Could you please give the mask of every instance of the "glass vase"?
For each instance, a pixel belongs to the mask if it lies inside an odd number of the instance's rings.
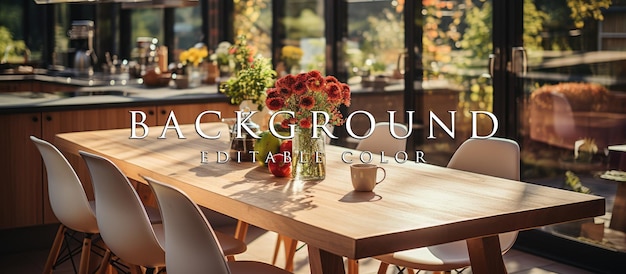
[[[250,120],[259,125],[261,130],[264,131],[269,129],[269,120],[273,112],[268,107],[264,107],[260,110],[258,104],[254,103],[253,100],[247,99],[242,101],[239,105],[239,109],[244,112],[257,111]]]
[[[198,66],[188,65],[187,68],[187,75],[189,80],[188,87],[191,88],[199,87],[201,85],[202,81],[202,75],[201,68]]]
[[[294,136],[292,140],[292,178],[299,181],[322,180],[325,178],[325,165],[326,161],[325,156],[325,143],[321,132],[318,128],[318,134],[319,138],[312,138],[312,129],[302,128],[296,128]]]

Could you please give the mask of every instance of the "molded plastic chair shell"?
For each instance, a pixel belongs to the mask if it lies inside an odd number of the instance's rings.
[[[153,268],[165,265],[165,253],[158,240],[156,232],[162,231],[162,224],[151,224],[147,213],[136,191],[124,173],[111,161],[103,157],[88,152],[80,151],[81,155],[87,164],[92,179],[97,209],[96,216],[102,238],[112,252],[121,259],[131,264]]]
[[[265,263],[249,261],[241,261],[227,262],[215,233],[210,224],[203,214],[200,208],[182,191],[176,188],[146,177],[156,196],[162,214],[165,233],[167,273],[171,274],[202,273],[224,274],[233,273],[274,273],[281,274],[289,272]]]
[[[467,139],[456,151],[447,166],[451,168],[483,174],[514,180],[520,180],[520,150],[518,144],[514,141],[507,139],[494,137],[486,139]],[[446,271],[470,266],[470,262],[466,240],[403,251],[375,257],[383,262],[378,273],[385,273],[387,264],[423,270],[436,271]],[[517,237],[518,231],[499,234],[502,254],[506,253],[513,245]]]
[[[74,169],[65,157],[55,146],[48,142],[33,136],[29,136],[39,151],[46,167],[49,200],[53,212],[61,223],[57,232],[43,269],[43,273],[51,273],[55,265],[65,238],[67,228],[80,232],[85,233],[83,241],[78,272],[81,274],[89,272],[89,265],[93,234],[99,233],[96,217],[94,212],[95,204],[89,201],[87,197],[82,184]]]
[[[392,136],[390,132],[390,122],[380,122],[375,124],[372,135],[365,139],[360,140],[356,148],[358,150],[365,151],[369,151],[375,154],[379,154],[384,151],[386,156],[393,156],[397,151],[406,151],[406,138],[402,139],[398,139]],[[395,123],[393,127],[394,132],[399,136],[405,136],[409,130],[404,124]]]
[[[65,157],[55,146],[48,142],[33,136],[29,136],[39,150],[45,164],[47,175],[49,200],[53,212],[60,222],[67,227],[75,231],[94,234],[99,232],[95,214],[93,209],[89,202],[81,182],[74,169]]]

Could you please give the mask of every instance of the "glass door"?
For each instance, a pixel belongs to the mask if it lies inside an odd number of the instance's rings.
[[[523,4],[523,47],[514,48],[509,71],[517,78],[510,86],[517,96],[517,134],[522,148],[522,179],[534,183],[606,197],[606,215],[591,219],[541,228],[544,232],[623,255],[626,250],[624,234],[626,230],[623,207],[626,197],[616,195],[624,177],[623,170],[609,164],[609,158],[617,152],[609,150],[611,146],[626,144],[626,40],[626,0],[575,1],[525,0]]]
[[[497,122],[494,118],[483,113],[495,113],[496,119],[502,119],[504,113],[494,108],[494,99],[498,98],[498,93],[503,94],[505,90],[494,90],[495,81],[493,75],[501,75],[501,67],[494,63],[502,61],[505,56],[490,59],[499,36],[498,32],[507,33],[495,27],[496,14],[493,1],[469,1],[457,0],[453,1],[425,0],[415,8],[415,21],[417,25],[416,42],[420,47],[414,49],[417,69],[413,80],[416,123],[413,127],[415,136],[415,149],[423,151],[425,160],[430,164],[445,165],[459,145],[474,134],[485,136],[496,130],[496,122],[502,127],[503,121]],[[471,113],[482,113],[475,115]]]

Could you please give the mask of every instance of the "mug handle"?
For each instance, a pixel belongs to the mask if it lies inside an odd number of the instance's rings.
[[[383,178],[379,181],[375,183],[378,184],[382,182],[386,177],[386,170],[382,167],[378,166],[377,169],[379,169],[383,171]]]

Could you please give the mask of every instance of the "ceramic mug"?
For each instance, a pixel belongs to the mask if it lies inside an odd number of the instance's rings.
[[[385,169],[379,166],[372,164],[354,164],[350,166],[351,170],[351,180],[355,191],[373,191],[374,187],[385,179],[386,175]],[[380,169],[383,173],[383,177],[377,182],[377,171]]]

